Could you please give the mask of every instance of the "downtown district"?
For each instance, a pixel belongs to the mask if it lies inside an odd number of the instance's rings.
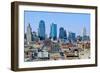
[[[38,32],[32,31],[31,25],[30,24],[28,25],[25,33],[24,34],[24,60],[25,62],[32,61],[30,62],[35,61],[39,61],[54,60],[65,60],[80,59],[90,59],[90,37],[86,34],[86,30],[85,26],[82,30],[82,35],[77,35],[76,37],[76,33],[72,32],[68,32],[68,34],[67,34],[65,29],[63,28],[65,27],[60,27],[59,30],[59,36],[57,37],[58,32],[57,31],[57,24],[52,23],[50,27],[50,35],[47,36],[45,27],[45,23],[42,19],[39,23]]]

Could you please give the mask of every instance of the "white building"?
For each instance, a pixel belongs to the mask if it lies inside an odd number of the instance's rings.
[[[32,40],[32,30],[30,24],[28,24],[27,29],[26,35],[27,39],[27,43],[29,44]]]
[[[38,52],[38,58],[49,58],[49,53],[45,51],[41,51],[43,52]]]

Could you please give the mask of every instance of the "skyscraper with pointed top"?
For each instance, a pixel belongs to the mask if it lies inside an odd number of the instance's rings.
[[[86,29],[87,28],[83,27],[82,32],[82,40],[84,41],[89,39],[88,35],[87,37]]]
[[[27,41],[27,43],[30,43],[32,40],[32,30],[30,24],[28,24],[27,29],[26,35]]]
[[[86,36],[86,29],[87,28],[83,27],[82,34],[82,36]]]

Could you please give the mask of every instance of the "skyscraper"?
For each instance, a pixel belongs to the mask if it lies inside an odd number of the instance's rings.
[[[67,39],[66,29],[65,31],[64,29],[64,39]]]
[[[27,41],[27,43],[30,43],[32,40],[32,30],[30,24],[28,24],[27,29],[26,35]]]
[[[82,32],[82,36],[86,36],[86,29],[87,28],[83,27]]]
[[[62,39],[64,38],[64,28],[62,27],[60,27],[59,32],[59,38]]]
[[[67,38],[66,29],[65,31],[63,27],[62,26],[59,30],[59,38],[62,39],[67,39]]]
[[[54,40],[58,39],[57,38],[57,25],[53,23],[52,22],[50,29],[50,38]]]
[[[87,36],[86,29],[87,28],[83,27],[82,32],[82,39],[83,41],[88,40],[89,40],[89,36]]]
[[[72,42],[75,42],[76,38],[76,34],[72,32],[69,32],[68,36],[68,40]]]
[[[38,37],[39,35],[40,40],[44,40],[45,38],[45,23],[42,19],[39,23],[38,33]]]

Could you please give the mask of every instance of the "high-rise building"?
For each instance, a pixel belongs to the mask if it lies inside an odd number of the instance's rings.
[[[38,33],[38,37],[39,35],[40,40],[44,40],[45,38],[45,23],[42,19],[39,23]]]
[[[32,40],[32,30],[30,24],[28,24],[27,29],[26,35],[27,41],[27,43],[30,43]]]
[[[67,39],[67,38],[66,29],[65,31],[63,27],[62,26],[59,30],[59,38],[62,39]]]
[[[67,34],[65,29],[64,32],[64,39],[67,39]]]
[[[36,33],[37,32],[32,32],[32,41],[37,41],[39,39]]]
[[[52,22],[50,29],[50,38],[54,40],[58,39],[57,38],[57,25],[53,23]]]
[[[86,29],[87,28],[83,27],[82,32],[82,36],[86,36]]]
[[[82,33],[82,39],[83,41],[91,39],[88,37],[90,36],[87,36],[86,28],[84,27],[83,26]]]
[[[75,42],[76,40],[76,34],[72,32],[69,32],[68,36],[68,40],[71,42]]]
[[[59,30],[59,38],[62,39],[64,38],[64,28],[62,26]]]

